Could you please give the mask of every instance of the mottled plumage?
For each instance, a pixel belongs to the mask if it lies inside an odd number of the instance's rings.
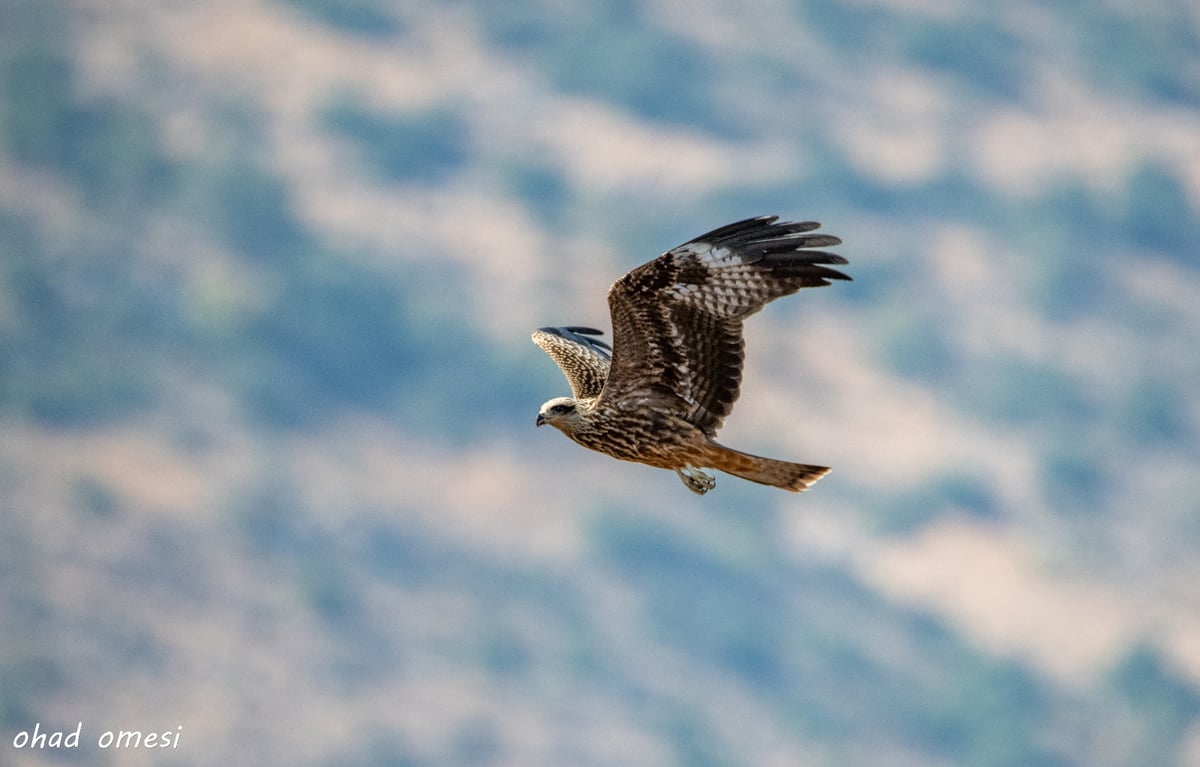
[[[716,443],[713,438],[738,397],[743,363],[742,321],[776,298],[850,277],[827,266],[848,263],[843,257],[816,249],[841,244],[837,237],[813,232],[820,226],[814,222],[779,222],[773,215],[733,223],[696,238],[631,271],[613,284],[608,295],[614,340],[612,348],[597,338],[601,331],[577,326],[539,328],[531,338],[557,363],[567,377],[573,396],[553,399],[542,405],[536,424],[550,423],[579,444],[617,458],[675,470],[689,489],[701,494],[715,486],[715,479],[701,469],[715,469],[757,482],[801,492],[830,470],[825,467],[791,463],[742,453]]]

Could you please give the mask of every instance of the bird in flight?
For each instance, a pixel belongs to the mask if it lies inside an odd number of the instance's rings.
[[[828,467],[794,463],[752,455],[720,445],[713,438],[738,397],[744,357],[742,321],[776,298],[850,277],[828,266],[849,263],[843,257],[818,249],[842,243],[838,237],[816,232],[817,222],[779,222],[777,216],[762,216],[726,225],[674,248],[618,279],[607,292],[614,338],[612,347],[598,338],[603,331],[581,326],[543,327],[531,336],[564,372],[573,396],[553,398],[541,406],[535,424],[550,424],[581,445],[619,459],[674,470],[689,490],[702,495],[715,487],[715,478],[704,469],[718,470],[751,481],[800,493],[830,471]]]

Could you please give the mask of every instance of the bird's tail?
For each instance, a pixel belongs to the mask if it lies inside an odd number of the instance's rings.
[[[832,470],[828,467],[795,463],[752,455],[726,447],[714,442],[709,442],[710,451],[706,465],[711,468],[754,482],[777,487],[794,492],[802,492]]]

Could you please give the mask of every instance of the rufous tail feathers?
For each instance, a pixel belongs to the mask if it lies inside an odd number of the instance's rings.
[[[830,472],[829,467],[795,463],[757,456],[732,449],[710,441],[711,452],[705,466],[754,482],[781,488],[794,492],[801,492],[809,488],[818,480]]]

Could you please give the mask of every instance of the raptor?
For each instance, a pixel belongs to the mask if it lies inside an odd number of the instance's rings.
[[[541,406],[535,424],[551,425],[582,446],[616,458],[676,471],[687,488],[701,495],[715,487],[715,478],[705,470],[717,470],[751,481],[797,492],[805,490],[831,470],[827,467],[760,457],[716,443],[715,436],[739,396],[744,357],[743,321],[777,297],[851,278],[829,266],[847,264],[843,257],[820,249],[841,244],[838,237],[818,232],[817,222],[780,222],[776,216],[763,216],[729,224],[678,246],[618,279],[607,292],[614,338],[611,346],[600,339],[601,330],[581,326],[543,327],[531,336],[565,373],[573,395],[551,399]]]

